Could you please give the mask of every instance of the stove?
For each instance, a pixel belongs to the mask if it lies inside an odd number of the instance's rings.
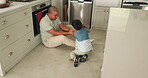
[[[137,0],[139,1],[129,0],[131,1],[127,0],[124,0],[122,6],[122,8],[137,9],[146,10],[148,10],[148,2],[147,1],[143,1]]]
[[[126,4],[139,5],[148,5],[148,3],[146,2],[139,2],[129,1],[125,1],[122,3]]]

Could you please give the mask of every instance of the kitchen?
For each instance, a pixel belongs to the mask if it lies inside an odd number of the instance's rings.
[[[107,0],[94,0],[92,6],[92,20],[90,21],[90,25],[92,29],[90,37],[96,39],[93,43],[94,47],[94,51],[90,55],[91,58],[87,62],[82,64],[76,68],[71,65],[68,60],[68,54],[73,49],[65,46],[58,47],[57,49],[49,48],[44,47],[41,43],[40,37],[40,33],[36,35],[33,25],[32,8],[34,6],[38,8],[36,5],[40,4],[44,7],[45,5],[49,6],[51,4],[57,6],[61,13],[61,20],[66,24],[70,24],[70,8],[69,8],[66,18],[62,19],[63,17],[62,8],[60,8],[62,4],[58,2],[63,0],[54,0],[47,2],[49,0],[35,0],[37,1],[25,2],[12,2],[9,7],[0,9],[0,23],[1,21],[0,30],[0,60],[0,75],[5,77],[1,78],[25,78],[29,77],[36,78],[45,78],[49,77],[54,78],[71,78],[71,76],[78,78],[110,78],[147,78],[148,69],[147,67],[148,65],[147,60],[148,56],[147,51],[148,41],[147,32],[148,16],[147,5],[143,4],[137,4],[131,3],[140,1],[145,2],[148,0],[127,0],[123,2],[119,0],[111,0],[110,2]],[[136,8],[131,9],[127,8],[119,8],[125,5],[142,6],[145,8]],[[18,51],[18,53],[13,53],[13,51]],[[70,6],[70,2],[70,1],[68,1],[69,4],[66,6]],[[51,52],[58,53],[55,55]],[[21,24],[25,27],[20,27]],[[17,47],[21,47],[18,50]],[[132,4],[127,3],[128,1]],[[107,34],[105,33],[107,29]]]

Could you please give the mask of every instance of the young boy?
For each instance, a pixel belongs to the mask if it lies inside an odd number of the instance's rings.
[[[80,60],[80,62],[85,62],[88,56],[89,51],[92,50],[92,45],[90,40],[89,37],[88,32],[89,34],[89,30],[83,27],[81,21],[79,20],[73,20],[72,23],[72,25],[74,29],[74,36],[76,37],[75,44],[75,50],[70,53],[71,60],[75,61],[74,62],[74,66],[77,67]]]

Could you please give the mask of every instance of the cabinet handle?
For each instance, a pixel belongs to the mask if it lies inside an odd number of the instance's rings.
[[[102,64],[100,67],[100,70],[102,70]]]
[[[3,25],[7,23],[7,20],[3,20],[1,24]]]
[[[26,26],[27,27],[29,27],[28,23]]]
[[[106,12],[105,9],[104,12]]]
[[[10,36],[11,35],[6,35],[5,38],[5,40],[9,38]]]
[[[31,40],[32,39],[28,39],[27,42],[30,42]]]
[[[25,17],[28,13],[26,12],[24,12]]]
[[[13,54],[13,52],[11,52],[7,55],[10,56],[14,55]]]

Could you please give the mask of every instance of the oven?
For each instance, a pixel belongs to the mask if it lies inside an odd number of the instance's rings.
[[[48,9],[51,5],[50,4],[45,2],[46,3],[37,4],[39,5],[32,6],[32,13],[33,25],[34,33],[34,37],[38,35],[39,33],[40,35],[40,27],[39,23],[42,17],[43,17],[48,13]]]
[[[122,7],[123,8],[135,9],[148,10],[148,1],[144,0],[146,1],[142,0],[123,0]]]

